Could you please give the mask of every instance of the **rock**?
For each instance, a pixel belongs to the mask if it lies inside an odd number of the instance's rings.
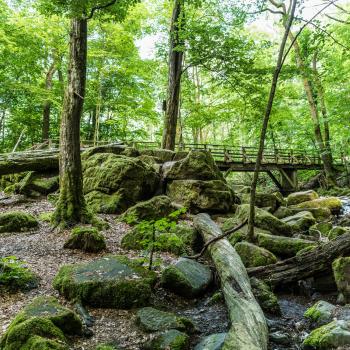
[[[223,346],[227,333],[216,333],[218,334],[214,334],[207,336],[201,340],[201,342],[194,347],[194,350],[221,350]]]
[[[145,200],[152,197],[156,190],[159,182],[159,176],[152,167],[138,159],[113,154],[103,153],[95,154],[83,161],[84,191],[87,203],[97,212],[110,213],[121,213],[131,206],[135,205],[139,201]]]
[[[137,317],[137,322],[142,328],[144,330],[148,332],[152,332],[163,331],[171,329],[176,329],[188,333],[192,333],[195,328],[193,323],[190,319],[183,317],[178,316],[174,313],[161,311],[156,309],[152,307],[146,307],[139,310],[136,315]]]
[[[302,211],[292,216],[287,217],[282,219],[281,220],[291,226],[292,228],[293,233],[304,233],[302,232],[308,233],[309,228],[317,222],[311,213],[307,211]]]
[[[291,342],[291,338],[289,334],[280,331],[276,331],[269,334],[269,338],[271,342],[276,343],[274,344],[289,345]]]
[[[329,232],[332,228],[333,227],[331,222],[319,222],[321,223],[317,223],[310,227],[309,230],[310,235],[319,237],[324,236],[322,237],[327,237]]]
[[[166,196],[157,196],[146,201],[138,203],[130,208],[120,216],[119,220],[124,221],[129,224],[136,224],[144,220],[157,220],[167,216],[176,209],[172,204],[170,198]]]
[[[39,194],[47,195],[56,191],[59,187],[59,177],[57,176],[47,177],[39,176],[33,180],[30,186],[31,190],[35,191],[41,193]]]
[[[21,291],[28,291],[38,287],[39,278],[29,269],[25,263],[19,260],[15,257],[4,257],[0,259],[0,291],[14,292]]]
[[[268,212],[260,208],[255,208],[255,226],[264,230],[267,230],[273,234],[277,235],[288,236],[292,236],[292,231],[291,226],[280,220]],[[236,213],[237,217],[242,221],[247,220],[249,216],[249,204],[244,204],[239,206]],[[228,224],[229,220],[222,226],[224,230],[231,228]]]
[[[263,281],[256,278],[251,278],[250,280],[254,296],[255,296],[261,307],[264,311],[270,314],[279,315],[281,315],[281,310],[276,296],[272,291],[270,287]]]
[[[341,211],[342,207],[342,203],[340,199],[336,197],[327,197],[323,198],[320,198],[313,200],[301,203],[295,206],[300,209],[321,208],[325,208],[330,210],[332,214],[337,214]]]
[[[345,348],[350,345],[350,321],[337,320],[313,330],[309,335],[303,342],[303,348],[306,349],[329,350],[344,346]]]
[[[288,206],[295,205],[305,202],[314,200],[318,198],[319,198],[319,196],[316,192],[312,190],[307,190],[309,191],[297,192],[293,193],[288,196],[287,199],[287,204]]]
[[[106,244],[104,236],[95,228],[91,227],[75,227],[72,231],[70,238],[64,243],[64,248],[71,249],[79,249],[83,251],[88,252],[96,253],[101,251],[106,248]]]
[[[275,195],[277,194],[267,193],[257,192],[256,195],[256,201],[255,205],[260,208],[267,208],[271,209],[268,211],[274,212],[280,205],[280,199]],[[247,194],[242,196],[242,202],[246,204],[250,202],[250,194]]]
[[[343,295],[345,302],[349,303],[350,301],[350,257],[340,257],[333,262],[332,266],[334,278],[338,289],[339,293]]]
[[[155,338],[147,344],[145,345],[144,349],[147,350],[187,350],[189,347],[189,336],[186,334],[177,330],[170,330],[163,333]]]
[[[0,233],[9,232],[23,232],[38,227],[38,222],[36,218],[30,214],[25,212],[17,211],[10,211],[12,212],[7,212],[0,214]]]
[[[217,180],[224,181],[224,177],[217,166],[210,152],[202,150],[204,151],[193,151],[189,152],[187,156],[183,159],[175,162],[169,162],[164,164],[163,169],[163,174],[164,178],[168,181],[173,180]]]
[[[59,271],[54,280],[54,288],[58,290],[60,294],[71,300],[78,300],[84,304],[97,307],[128,309],[134,307],[141,307],[148,304],[151,293],[151,289],[156,279],[155,273],[147,270],[139,265],[136,261],[131,260],[123,256],[106,256],[106,257],[84,264],[67,265],[62,267]]]
[[[125,156],[128,157],[136,157],[140,156],[140,152],[136,148],[130,147],[126,147],[120,154]]]
[[[325,301],[321,300],[312,306],[313,307],[308,308],[304,314],[304,317],[308,318],[318,326],[320,326],[328,323],[332,321],[334,311],[336,310],[336,306],[333,305]]]
[[[35,299],[17,315],[8,328],[0,343],[0,348],[3,350],[26,349],[31,350],[68,350],[69,348],[66,342],[66,335],[81,335],[82,331],[82,323],[76,314],[69,309],[60,305],[56,298],[44,296],[46,297],[39,297]]]
[[[271,235],[262,233],[257,233],[257,244],[262,247],[270,251],[278,256],[285,257],[291,257],[296,255],[300,251],[305,248],[310,247],[315,247],[316,245],[314,241],[310,241],[302,239]]]
[[[294,214],[293,210],[292,210],[289,208],[282,206],[281,205],[274,213],[273,211],[273,215],[279,219],[282,219],[286,217],[291,216]]]
[[[331,240],[335,239],[340,236],[346,233],[348,233],[350,232],[350,228],[348,227],[335,226],[329,231],[328,236],[327,234],[329,240]]]
[[[323,207],[315,208],[299,208],[295,206],[291,207],[288,208],[294,213],[297,213],[303,211],[308,211],[313,215],[315,219],[319,222],[329,221],[332,217],[332,214],[329,208],[321,208]]]
[[[191,180],[176,180],[168,184],[167,189],[167,194],[171,199],[172,201],[185,207],[195,213],[202,211],[217,212],[225,213],[230,211],[233,204],[237,202],[237,198],[231,188],[223,181],[215,180],[211,181]]]
[[[246,242],[238,242],[234,247],[237,252],[241,258],[242,261],[246,268],[253,267],[263,266],[276,263],[277,259],[274,254],[263,248],[257,246],[253,244]]]
[[[164,287],[179,295],[190,298],[198,296],[204,293],[212,281],[212,272],[208,267],[193,260],[181,258],[173,265],[166,267],[162,273],[161,282]]]
[[[175,153],[174,151],[163,149],[142,149],[144,150],[140,150],[139,152],[141,156],[151,156],[160,159],[162,163],[166,162],[169,162],[173,160]]]

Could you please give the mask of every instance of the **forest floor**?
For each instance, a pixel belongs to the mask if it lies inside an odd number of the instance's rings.
[[[129,229],[128,225],[115,222],[115,215],[103,215],[104,219],[109,222],[110,228],[103,232],[106,238],[107,250],[98,254],[92,254],[84,253],[78,250],[71,250],[63,249],[64,243],[70,235],[69,231],[59,232],[53,231],[48,223],[40,222],[39,228],[33,231],[24,233],[12,233],[0,235],[0,256],[14,256],[26,262],[29,267],[41,278],[39,287],[26,293],[6,294],[0,295],[0,336],[3,335],[11,321],[20,310],[38,296],[45,295],[58,297],[63,304],[69,305],[65,299],[60,297],[57,292],[52,286],[53,279],[62,265],[88,262],[107,254],[121,254],[131,257],[140,257],[139,252],[124,251],[119,245],[123,236]],[[73,349],[79,350],[92,349],[99,343],[115,343],[129,350],[138,350],[151,336],[143,332],[136,325],[135,310],[121,310],[88,308],[89,313],[94,317],[95,323],[92,329],[94,334],[92,338],[75,338]],[[157,307],[176,312],[182,315],[192,318],[198,330],[198,334],[193,338],[194,344],[203,335],[226,331],[228,326],[228,318],[224,303],[208,304],[212,291],[201,299],[193,300],[184,300],[161,288],[157,289],[152,301]],[[13,210],[22,210],[38,216],[42,213],[53,211],[54,207],[44,198],[30,203],[8,206],[0,208],[1,212]],[[176,260],[175,256],[166,253],[156,254],[164,266]]]

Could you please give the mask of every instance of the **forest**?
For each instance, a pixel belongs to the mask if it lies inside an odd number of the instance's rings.
[[[0,350],[350,350],[350,0],[0,0]]]

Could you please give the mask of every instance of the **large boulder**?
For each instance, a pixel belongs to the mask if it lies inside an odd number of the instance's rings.
[[[219,180],[223,181],[224,178],[217,166],[213,157],[210,152],[206,151],[191,151],[184,159],[174,162],[169,162],[164,164],[163,169],[163,175],[165,179],[169,180],[187,180],[191,179],[196,180]]]
[[[144,331],[150,332],[163,331],[171,329],[175,329],[189,333],[193,332],[195,328],[193,322],[189,319],[185,317],[180,317],[173,313],[164,311],[158,310],[152,307],[146,307],[139,310],[136,315],[137,317],[137,322]]]
[[[190,339],[187,334],[174,329],[171,329],[157,336],[152,340],[146,344],[145,343],[144,349],[147,350],[187,350],[189,347]]]
[[[194,350],[221,350],[224,344],[227,333],[219,333],[215,334],[212,334],[203,338],[195,347]]]
[[[241,259],[243,263],[246,268],[254,267],[263,266],[276,263],[277,259],[275,255],[267,250],[250,243],[246,242],[238,242],[234,247]]]
[[[302,211],[292,216],[287,217],[282,219],[281,220],[291,226],[293,233],[303,233],[307,234],[310,227],[316,223],[315,219],[311,213],[307,211]]]
[[[19,211],[13,211],[0,214],[0,233],[9,232],[20,232],[27,231],[34,228],[38,228],[38,220],[32,215],[25,212]]]
[[[319,198],[318,194],[314,191],[312,190],[307,190],[309,191],[305,191],[292,193],[287,197],[287,204],[288,206],[295,205],[305,202],[314,200],[315,199]]]
[[[142,200],[145,200],[152,197],[156,190],[159,183],[159,176],[153,167],[141,161],[140,159],[106,153],[99,153],[91,156],[83,161],[83,166],[84,192],[87,201],[93,209],[99,212],[110,213],[121,213],[131,206]],[[107,200],[108,205],[104,204]]]
[[[333,214],[337,214],[341,211],[342,207],[342,203],[340,199],[336,197],[323,197],[325,198],[320,198],[309,201],[303,202],[295,206],[292,206],[292,208],[305,209],[305,210],[319,208],[329,209]]]
[[[80,335],[82,332],[82,322],[74,312],[67,308],[62,306],[54,297],[45,297],[37,297],[17,315],[8,328],[0,343],[0,349],[5,350],[25,349],[32,350],[68,350],[69,348],[67,344],[66,335]]]
[[[213,212],[229,212],[231,209],[233,204],[237,202],[237,198],[232,190],[224,181],[220,180],[205,181],[199,180],[175,180],[168,184],[167,189],[167,194],[171,199],[172,201],[185,207],[194,212],[206,211]]]
[[[272,212],[276,211],[277,209],[281,204],[281,200],[277,194],[275,193],[269,193],[257,192],[256,195],[255,201],[255,205],[260,208],[263,208]],[[250,201],[250,194],[246,194],[242,196],[242,202],[245,203],[249,203]]]
[[[125,221],[129,224],[136,224],[144,220],[157,220],[167,216],[176,209],[172,204],[170,198],[166,196],[157,196],[146,201],[140,202],[130,208],[120,216],[119,220]]]
[[[140,156],[150,156],[160,160],[162,162],[168,162],[173,160],[175,153],[174,151],[163,149],[144,149],[139,151]]]
[[[126,309],[148,305],[147,304],[151,295],[151,288],[155,281],[156,277],[154,273],[140,266],[138,262],[129,259],[123,256],[109,256],[84,264],[67,265],[62,267],[54,280],[54,288],[56,289],[69,300],[80,300],[82,303],[96,307],[105,307]]]
[[[325,350],[336,349],[343,346],[343,349],[348,349],[350,345],[350,321],[339,320],[335,320],[335,321],[320,327],[312,331],[307,338],[303,341],[303,348],[309,350]]]
[[[164,287],[179,295],[190,298],[203,294],[211,283],[213,277],[210,268],[193,260],[189,259],[181,258],[173,265],[166,267],[162,273],[161,282]]]
[[[334,277],[338,290],[341,295],[340,299],[345,301],[346,303],[350,302],[350,257],[340,257],[333,262],[332,266]]]

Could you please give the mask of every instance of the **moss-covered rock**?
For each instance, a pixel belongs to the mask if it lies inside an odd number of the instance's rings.
[[[263,266],[276,263],[277,261],[276,256],[267,250],[250,243],[246,242],[238,242],[234,247],[237,252],[241,258],[242,261],[246,268],[253,267]]]
[[[304,340],[303,345],[304,349],[311,350],[315,349],[318,350],[328,350],[335,349],[342,346],[346,349],[350,344],[350,321],[337,320],[313,330],[308,337]]]
[[[71,249],[78,249],[82,250],[86,252],[90,252],[94,253],[102,251],[106,248],[106,244],[104,236],[94,227],[75,227],[72,231],[71,235],[64,245],[64,248]]]
[[[350,302],[350,257],[340,257],[333,262],[332,266],[334,278],[339,292],[344,296],[345,302]]]
[[[172,161],[175,154],[173,151],[164,149],[145,149],[139,151],[141,157],[142,156],[151,156],[153,157],[161,160],[161,162],[168,162]]]
[[[189,349],[189,343],[190,339],[188,335],[184,333],[177,330],[169,330],[161,334],[145,345],[144,349],[147,350],[185,350]]]
[[[320,326],[328,323],[332,321],[334,311],[336,310],[336,306],[333,305],[325,301],[321,300],[320,300],[311,307],[307,309],[305,313],[304,312],[304,317],[308,318],[309,319],[318,326]]]
[[[293,233],[303,233],[307,234],[308,232],[310,227],[316,223],[316,220],[310,212],[306,211],[302,211],[298,213],[288,217],[281,219],[284,222],[291,226]]]
[[[218,333],[216,334],[212,334],[203,338],[194,348],[194,350],[221,350],[225,341],[225,340],[227,333]]]
[[[99,212],[110,213],[121,213],[131,206],[142,200],[152,197],[159,183],[159,176],[153,167],[141,161],[140,159],[105,153],[97,153],[83,161],[84,177],[84,191],[87,202],[91,207]]]
[[[169,197],[162,195],[164,196],[156,196],[146,201],[140,202],[135,205],[131,207],[119,217],[119,220],[127,222],[129,224],[136,224],[144,220],[157,220],[167,216],[176,209],[174,208]]]
[[[270,212],[274,212],[280,205],[281,204],[280,200],[275,193],[269,193],[257,192],[256,195],[256,201],[255,205],[260,208],[269,209]],[[249,203],[250,201],[250,194],[246,194],[242,196],[242,203]]]
[[[268,313],[271,314],[277,315],[281,315],[281,310],[278,301],[277,297],[272,291],[270,287],[263,281],[256,278],[251,278],[250,280],[252,288],[253,293],[258,302],[263,310]]]
[[[97,350],[117,350],[121,349],[119,347],[115,345],[104,344],[100,344],[94,349]]]
[[[12,256],[10,257],[5,257],[0,259],[0,291],[14,292],[21,291],[27,291],[38,287],[39,278],[29,269],[25,263],[19,260],[16,257]]]
[[[310,235],[318,237],[319,236],[327,237],[329,232],[332,228],[333,226],[331,222],[321,222],[315,224],[309,228],[309,233]]]
[[[291,257],[297,254],[301,250],[307,247],[313,246],[312,247],[316,246],[316,242],[302,239],[280,236],[271,235],[263,233],[257,233],[257,244],[262,247],[270,251],[278,256],[285,257]]]
[[[280,206],[274,213],[273,211],[273,215],[279,219],[282,219],[286,217],[291,216],[294,214],[293,210],[292,210],[289,208],[282,206]]]
[[[47,195],[56,191],[59,187],[59,177],[57,176],[47,177],[39,176],[33,180],[30,186],[32,191],[33,190],[40,193],[40,194]]]
[[[148,332],[165,331],[165,330],[174,329],[188,333],[192,333],[195,328],[193,322],[189,318],[177,316],[176,314],[169,312],[158,310],[152,307],[146,307],[141,309],[137,313],[137,322],[140,327],[144,330]]]
[[[229,212],[231,209],[233,204],[237,202],[237,198],[231,188],[223,181],[215,180],[211,181],[191,180],[176,180],[168,184],[167,189],[167,194],[171,199],[172,201],[185,207],[194,212],[206,211],[213,212]]]
[[[151,289],[156,279],[156,274],[142,267],[135,261],[129,259],[123,256],[106,256],[106,257],[84,264],[67,265],[62,267],[54,280],[54,288],[56,289],[69,300],[78,300],[85,304],[97,307],[107,307],[125,309],[144,306],[148,304],[151,293]]]
[[[319,198],[319,196],[316,192],[312,190],[307,190],[309,191],[305,191],[292,193],[287,197],[287,204],[288,206],[295,205],[305,202],[314,200],[318,198]]]
[[[20,232],[27,231],[34,228],[38,227],[38,222],[36,218],[30,214],[25,212],[17,211],[13,211],[0,214],[0,233],[9,232]]]
[[[168,181],[173,180],[219,180],[224,181],[224,177],[217,166],[211,153],[203,150],[204,151],[193,151],[189,152],[185,159],[174,162],[164,164],[163,171],[164,176]]]
[[[342,208],[342,203],[340,199],[336,197],[327,197],[323,198],[320,198],[313,200],[301,203],[295,206],[298,207],[296,208],[303,209],[320,208],[324,208],[328,209],[334,214],[336,214],[340,212]]]
[[[335,226],[329,231],[327,236],[329,240],[333,240],[342,235],[350,232],[350,228],[348,227]]]
[[[212,281],[212,272],[208,267],[193,260],[189,259],[181,258],[173,265],[169,266],[162,271],[161,282],[164,287],[179,295],[190,298],[198,296],[204,293]]]

